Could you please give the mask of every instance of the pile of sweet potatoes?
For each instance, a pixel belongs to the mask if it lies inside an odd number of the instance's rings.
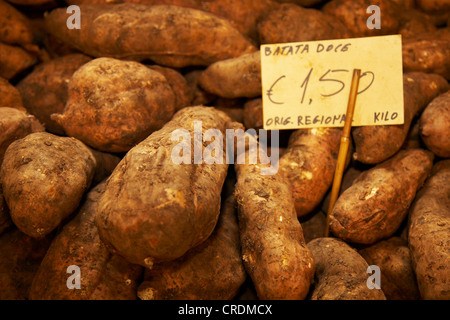
[[[376,0],[369,2],[382,8],[382,29],[367,28],[367,0],[98,0],[94,1],[0,0],[0,286],[0,299],[100,300],[229,299],[391,300],[450,299],[450,7],[447,0]],[[404,125],[354,127],[339,196],[329,215],[329,235],[325,237],[326,217],[342,132],[341,128],[319,128],[263,132],[261,72],[260,44],[377,36],[400,33],[403,38],[403,67]],[[70,4],[80,9],[81,23],[77,28],[77,11],[66,12]]]

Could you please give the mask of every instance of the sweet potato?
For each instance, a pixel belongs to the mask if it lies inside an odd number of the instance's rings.
[[[66,27],[67,14],[64,8],[54,10],[47,15],[46,20],[48,31],[58,38],[69,43],[86,54],[96,57],[109,57],[125,59],[142,60],[149,59],[158,64],[171,67],[184,67],[192,65],[208,65],[217,61],[234,57],[258,50],[243,35],[226,20],[209,13],[195,9],[173,6],[150,6],[134,4],[116,4],[107,6],[97,5],[79,5],[83,16],[81,30],[71,30]]]
[[[32,54],[17,46],[8,45],[0,42],[0,77],[10,80],[18,76],[26,70],[38,62],[37,58]]]
[[[431,152],[420,149],[413,149],[399,151],[394,157],[362,173],[339,197],[330,216],[330,229],[333,234],[346,241],[363,244],[371,244],[392,236],[407,215],[409,207],[413,201],[416,193],[430,173],[433,163],[434,156]]]
[[[24,105],[28,112],[34,115],[41,123],[45,125],[46,131],[60,135],[64,135],[64,128],[50,118],[51,114],[56,113],[62,113],[67,102],[68,90],[68,85],[74,72],[82,65],[90,61],[91,58],[82,54],[70,54],[36,66],[33,71],[20,81],[17,85],[17,87],[23,99]]]
[[[410,210],[408,224],[408,245],[411,251],[413,266],[417,279],[420,292],[423,299],[440,300],[450,300],[450,285],[448,276],[450,271],[450,254],[448,249],[450,238],[450,160],[441,160],[433,168],[432,174],[416,197],[413,205]]]
[[[249,99],[244,105],[243,123],[248,130],[252,128],[256,130],[262,129],[264,125],[263,121],[262,98]]]
[[[404,39],[402,45],[403,67],[405,72],[412,72],[414,71],[439,74],[448,80],[450,80],[450,27],[446,28],[442,28],[434,31],[417,34],[415,36]]]
[[[280,171],[288,183],[292,191],[298,218],[311,212],[317,207],[331,185],[334,175],[342,132],[341,128],[314,128],[312,129],[301,129],[294,131],[290,137],[288,147],[285,154],[280,159]]]
[[[367,285],[367,280],[370,276],[367,272],[368,264],[358,252],[343,241],[335,238],[322,237],[310,241],[307,246],[313,255],[316,266],[314,287],[310,295],[311,300],[385,300],[386,298],[382,289],[369,289]]]
[[[323,6],[323,12],[334,16],[346,26],[350,34],[350,37],[362,37],[393,34],[396,33],[399,27],[399,16],[398,7],[391,0],[331,0]],[[367,20],[373,13],[367,13],[367,8],[372,5],[376,5],[380,8],[381,14],[381,29],[369,29],[367,26]]]
[[[413,268],[409,250],[406,240],[399,237],[393,237],[376,243],[359,251],[362,257],[367,261],[369,265],[376,265],[380,268],[381,288],[383,292],[388,300],[420,300],[421,298]]]
[[[11,226],[12,226],[12,222],[7,205],[4,199],[1,184],[0,185],[0,235],[7,229]]]
[[[163,128],[155,132],[128,152],[108,179],[106,190],[100,199],[97,223],[102,240],[114,251],[126,258],[130,262],[150,268],[156,262],[170,261],[182,256],[190,249],[206,240],[213,231],[219,215],[220,205],[220,194],[227,172],[228,165],[225,160],[225,148],[222,155],[217,155],[219,163],[208,164],[200,160],[198,164],[191,164],[191,157],[186,153],[196,144],[193,157],[201,153],[195,150],[200,147],[203,155],[206,147],[197,137],[193,142],[194,121],[201,121],[203,135],[207,129],[217,129],[224,135],[227,124],[232,121],[224,113],[208,107],[189,107],[179,110]],[[179,142],[179,138],[172,138],[173,132],[182,136],[184,142]],[[182,145],[189,150],[180,155]],[[179,160],[187,162],[178,162],[175,156],[180,156]]]
[[[238,205],[238,216],[241,235],[242,257],[246,271],[251,277],[259,299],[302,299],[306,297],[313,279],[314,271],[314,261],[311,254],[306,246],[300,223],[297,219],[294,203],[289,187],[280,174],[266,175],[261,175],[262,164],[251,164],[247,162],[243,164],[234,164],[237,176],[237,181],[235,193]]]
[[[19,92],[13,85],[9,83],[9,81],[5,79],[0,77],[0,107],[5,107],[16,108],[18,109],[26,112],[25,108],[23,107],[23,103],[22,98]]]
[[[191,104],[195,106],[200,105],[210,105],[215,100],[216,96],[212,94],[207,92],[202,88],[200,87],[199,82],[200,77],[204,70],[198,69],[190,71],[184,75],[188,85],[191,89],[194,95],[193,99]]]
[[[29,297],[33,300],[136,300],[138,282],[142,273],[142,267],[128,263],[122,257],[111,254],[100,240],[95,222],[97,211],[98,200],[104,189],[106,183],[101,183],[90,191],[73,219],[63,227],[61,231],[52,242],[32,282]],[[66,283],[71,274],[67,272],[67,268],[73,265],[78,266],[80,270],[80,289],[69,289]]]
[[[421,115],[419,125],[420,135],[426,146],[430,150],[437,156],[445,158],[450,158],[450,91],[449,91],[435,98],[425,109]]]
[[[92,147],[104,152],[125,152],[143,140],[154,131],[159,129],[173,116],[175,104],[175,96],[172,89],[164,76],[160,73],[150,69],[140,63],[131,61],[123,61],[111,58],[97,58],[83,65],[74,73],[68,87],[68,99],[63,114],[55,114],[50,117],[63,127],[67,135],[77,138]]]
[[[407,10],[402,10],[400,14],[400,24],[398,33],[401,34],[403,39],[408,38],[414,38],[418,34],[426,32],[432,32],[437,30],[433,20],[430,16],[418,10],[412,9]]]
[[[436,12],[440,11],[440,12],[448,10],[450,10],[450,2],[447,0],[416,0],[417,6],[422,9],[426,11]]]
[[[94,184],[98,184],[112,173],[115,168],[121,160],[121,158],[113,154],[103,152],[90,148],[89,148],[96,161],[95,173],[92,182]]]
[[[194,98],[194,93],[191,88],[188,84],[187,81],[183,75],[174,69],[163,67],[156,65],[152,65],[148,67],[160,73],[165,77],[172,89],[175,95],[175,110],[177,111],[187,106],[190,106],[192,101]]]
[[[154,265],[152,269],[145,269],[145,281],[139,286],[138,295],[142,300],[213,300],[232,299],[246,279],[246,275],[240,254],[239,227],[237,222],[234,196],[230,196],[224,203],[215,230],[207,240],[190,250],[180,258],[172,261]]]
[[[44,131],[44,127],[40,123],[34,116],[29,115],[23,111],[14,108],[4,107],[0,107],[0,167],[3,161],[4,155],[9,145],[14,141],[22,138],[33,132],[40,132]]]
[[[293,4],[282,4],[279,8],[261,20],[258,26],[259,37],[262,44],[269,43],[281,43],[322,40],[341,38],[348,38],[348,32],[346,26],[333,16],[316,9],[306,9]]]
[[[261,71],[260,50],[255,52],[243,55],[239,57],[220,61],[212,64],[201,74],[199,81],[200,86],[206,91],[221,97],[228,98],[234,98],[245,97],[250,98],[260,96],[262,91],[261,82]]]
[[[30,288],[34,277],[50,245],[53,235],[49,235],[42,239],[35,239],[26,235],[16,228],[14,228],[0,235],[0,267],[0,282],[2,286],[2,290],[0,290],[0,300],[24,300],[28,299]]]
[[[4,196],[10,210],[11,217],[15,225],[23,232],[31,237],[42,238],[52,231],[67,217],[75,211],[84,193],[89,187],[93,177],[96,163],[93,155],[85,145],[76,139],[67,137],[60,137],[44,132],[28,134],[25,138],[12,142],[6,151],[0,173]]]
[[[0,12],[3,12],[0,16],[0,42],[11,45],[16,45],[25,46],[34,43],[34,37],[32,29],[31,24],[27,17],[6,1],[0,0]]]
[[[434,74],[428,74],[419,72],[405,73],[403,79],[404,101],[404,125],[365,126],[352,128],[352,136],[354,141],[355,147],[354,159],[367,164],[376,164],[386,160],[398,152],[404,143],[409,131],[410,125],[416,115],[421,112],[432,99],[438,95],[448,90],[449,86],[446,80],[441,76]]]

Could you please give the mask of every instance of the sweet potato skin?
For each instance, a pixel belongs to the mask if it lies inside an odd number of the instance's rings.
[[[382,289],[369,289],[367,286],[367,280],[370,275],[366,272],[369,265],[360,254],[346,243],[340,239],[325,237],[327,238],[318,238],[311,241],[307,245],[313,255],[316,266],[314,288],[310,296],[311,300],[387,300]]]
[[[202,121],[203,135],[206,130],[214,128],[224,132],[230,118],[223,113],[209,107],[188,107],[180,110],[174,116],[163,128],[155,132],[127,153],[108,179],[106,190],[100,201],[97,222],[101,238],[111,249],[124,257],[130,262],[150,268],[154,262],[170,261],[180,257],[190,249],[208,238],[216,225],[220,210],[220,192],[226,176],[228,165],[225,159],[220,163],[207,164],[203,162],[197,164],[173,162],[172,152],[179,142],[172,140],[172,132],[177,129],[186,129],[185,133],[192,137],[194,121]],[[190,151],[195,139],[185,140]],[[202,146],[202,155],[206,146]]]
[[[261,164],[245,164],[234,164],[237,176],[237,181],[235,193],[238,205],[238,215],[241,235],[242,258],[247,272],[251,277],[259,299],[305,299],[313,279],[315,265],[311,254],[307,248],[304,239],[300,223],[297,219],[294,203],[289,187],[280,174],[268,175],[261,175]]]
[[[422,185],[430,173],[433,163],[434,156],[431,152],[420,149],[401,150],[392,158],[362,173],[353,183],[337,200],[330,217],[330,229],[333,234],[346,241],[363,244],[371,244],[392,236],[407,215],[409,207],[413,201],[417,191]]]
[[[424,110],[420,118],[419,127],[420,135],[427,148],[437,156],[444,158],[450,158],[450,91],[449,91],[435,98]]]
[[[260,96],[262,91],[261,80],[261,71],[260,50],[255,52],[243,55],[239,57],[216,62],[209,66],[202,74],[198,82],[204,90],[218,96],[226,98],[234,98],[245,97],[250,98]]]
[[[17,77],[30,67],[37,63],[37,59],[34,55],[30,53],[18,46],[9,45],[4,43],[0,42],[0,76],[8,80],[11,80]]]
[[[17,84],[17,88],[22,96],[25,107],[29,113],[34,115],[45,127],[48,132],[60,135],[64,135],[64,128],[50,118],[51,114],[56,113],[62,113],[67,102],[68,90],[68,85],[74,72],[82,65],[90,61],[91,58],[82,54],[71,54],[66,56],[60,57],[39,65],[29,74]]]
[[[66,26],[67,15],[64,9],[55,9],[46,16],[47,30],[58,38],[71,44],[76,48],[91,56],[98,57],[109,57],[132,60],[142,60],[149,59],[160,65],[178,68],[195,65],[208,65],[214,62],[252,52],[257,50],[245,37],[226,20],[209,13],[194,9],[167,5],[149,6],[136,4],[94,5],[79,5],[83,16],[83,24],[90,27],[77,30],[69,30]],[[152,40],[142,41],[143,36],[151,36]]]
[[[36,132],[40,132],[44,131],[44,127],[40,123],[34,116],[29,115],[23,111],[19,110],[15,108],[4,107],[0,107],[0,167],[3,161],[4,155],[9,145],[16,140],[22,138],[31,133]]]
[[[32,30],[31,25],[27,17],[6,1],[0,0],[0,12],[3,12],[0,16],[0,42],[12,45],[18,45],[25,46],[34,43],[34,36]]]
[[[410,253],[406,240],[399,237],[393,237],[376,243],[371,246],[365,248],[358,251],[365,260],[371,265],[376,265],[380,267],[381,281],[381,287],[385,295],[388,300],[420,300],[421,298],[412,264]]]
[[[280,171],[288,183],[292,191],[293,196],[298,217],[305,216],[317,207],[331,185],[334,174],[342,131],[340,128],[314,128],[312,129],[301,129],[294,131],[290,137],[286,152],[280,159]]]
[[[218,222],[214,231],[209,238],[199,245],[190,250],[180,258],[173,261],[157,264],[151,269],[145,269],[145,280],[139,287],[138,296],[144,300],[228,300],[234,297],[245,280],[246,276],[240,253],[239,228],[237,221],[234,196],[230,196],[224,202]]]
[[[104,152],[125,152],[143,140],[154,131],[160,129],[173,115],[175,108],[175,96],[172,89],[164,76],[160,73],[150,69],[137,62],[120,60],[109,58],[99,58],[86,63],[75,72],[69,84],[67,104],[62,114],[55,114],[50,117],[63,127],[67,135],[77,138],[92,147]]]
[[[17,108],[18,109],[26,112],[25,108],[23,107],[23,103],[22,98],[18,90],[13,85],[9,83],[9,81],[5,79],[0,77],[0,106],[3,107]]]
[[[24,138],[13,142],[6,151],[0,173],[4,196],[10,210],[11,217],[15,225],[23,232],[31,237],[42,238],[52,231],[67,217],[75,211],[84,193],[89,187],[94,174],[95,164],[95,159],[87,147],[82,143],[74,138],[60,137],[45,132],[31,133]]]
[[[450,299],[450,284],[448,280],[450,255],[448,249],[450,229],[450,160],[443,160],[434,165],[431,175],[424,186],[417,195],[414,203],[409,212],[408,229],[408,245],[411,251],[413,266],[422,298],[428,300],[446,300]]]
[[[66,224],[52,242],[34,278],[30,289],[29,298],[33,300],[135,300],[139,278],[142,273],[142,267],[128,263],[120,256],[112,255],[100,240],[95,222],[95,216],[99,198],[104,190],[105,182],[102,182],[90,191],[73,219]],[[67,268],[73,265],[80,267],[80,289],[74,290],[67,287],[67,279],[71,275],[67,273]]]
[[[354,159],[366,164],[376,164],[384,161],[391,157],[398,152],[404,143],[415,115],[421,112],[432,99],[438,95],[448,90],[449,86],[446,80],[441,76],[434,74],[428,74],[420,72],[410,72],[403,75],[404,93],[404,125],[368,126],[356,127],[352,129],[352,135],[355,147]]]

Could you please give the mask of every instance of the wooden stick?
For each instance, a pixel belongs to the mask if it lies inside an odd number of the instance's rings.
[[[342,178],[345,167],[346,159],[348,151],[350,140],[351,129],[353,116],[356,100],[358,90],[359,82],[361,71],[360,69],[354,69],[353,74],[348,103],[345,121],[342,135],[340,145],[337,162],[334,178],[332,186],[330,202],[327,214],[325,232],[324,236],[328,238],[329,234],[330,216],[335,204],[338,197]]]

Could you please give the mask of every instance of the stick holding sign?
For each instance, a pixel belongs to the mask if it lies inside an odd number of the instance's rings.
[[[357,94],[358,93],[359,81],[361,73],[361,69],[354,69],[353,74],[352,81],[345,120],[340,146],[334,178],[332,188],[330,202],[327,214],[326,223],[326,227],[324,236],[328,238],[329,232],[330,216],[334,206],[338,197],[347,156],[350,140],[351,129]]]

